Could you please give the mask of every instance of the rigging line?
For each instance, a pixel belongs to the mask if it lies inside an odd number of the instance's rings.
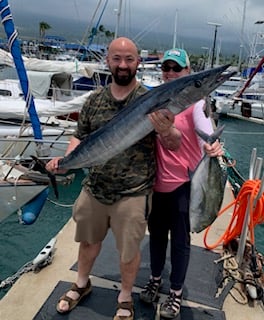
[[[77,4],[77,2],[78,1],[74,0],[74,3],[73,3],[75,10],[77,14],[77,16],[80,20],[80,16]]]
[[[90,36],[90,40],[88,44],[88,49],[91,44],[92,44],[94,36],[96,33],[99,26],[99,22],[100,23],[105,10],[108,2],[108,0],[106,0],[104,5],[103,10],[102,10],[96,25],[93,32],[92,33],[91,38]]]
[[[68,208],[72,208],[74,206],[74,202],[71,204],[65,204],[52,200],[49,198],[47,198],[47,202],[48,201],[53,204],[61,207]]]
[[[131,34],[131,1],[129,0],[128,3],[128,10],[127,8],[128,13],[128,17],[126,21],[127,21],[127,33],[129,36],[130,38]]]
[[[152,28],[150,27],[154,27],[156,24],[160,23],[160,18],[158,17],[155,19],[140,32],[135,36],[133,40],[136,42],[140,41],[147,33],[151,31]]]
[[[87,28],[81,41],[81,43],[82,45],[86,43],[85,39],[87,38],[90,31],[94,22],[95,18],[96,15],[101,5],[102,1],[103,0],[99,0],[98,3],[98,4],[93,14],[92,18],[90,22],[90,24],[88,24]],[[105,0],[107,1],[109,0]]]
[[[228,15],[224,14],[223,17],[223,18],[227,20],[227,21],[231,26],[232,32],[235,36],[236,35],[240,42],[242,42],[243,46],[243,47],[246,51],[247,54],[251,53],[250,52],[250,44],[249,44],[251,40],[251,36],[249,34],[243,35],[243,38],[241,38],[241,32],[236,31],[236,25],[233,20],[230,19]],[[229,10],[230,12],[232,17],[236,16],[236,15],[230,8]]]
[[[264,132],[263,131],[257,132],[252,132],[254,131],[250,132],[246,132],[232,131],[228,131],[224,130],[226,131],[222,134],[232,134],[247,135],[264,135]]]
[[[128,36],[130,36],[131,32],[131,5],[130,0],[124,2],[124,6],[123,13],[124,11],[123,18],[123,22],[125,32],[124,33]]]

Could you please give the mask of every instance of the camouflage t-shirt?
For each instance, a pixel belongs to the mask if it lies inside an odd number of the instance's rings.
[[[82,183],[85,188],[91,192],[96,199],[105,204],[111,204],[125,196],[134,196],[148,194],[152,191],[155,175],[154,132],[144,138],[116,156],[109,160],[106,164],[89,168],[88,174]],[[109,87],[101,88],[92,93],[88,98],[83,107],[80,113],[75,137],[81,140],[95,130],[101,127],[107,122],[119,111],[140,95],[146,92],[145,88],[139,84],[123,101],[116,100],[112,95]]]

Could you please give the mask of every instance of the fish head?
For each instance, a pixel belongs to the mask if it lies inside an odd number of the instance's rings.
[[[234,75],[234,72],[227,72],[226,70],[230,65],[223,66],[206,70],[188,75],[182,77],[163,84],[158,88],[157,95],[157,105],[160,106],[166,104],[169,109],[175,114],[177,114],[183,111],[196,102],[206,97],[213,91],[230,77]]]

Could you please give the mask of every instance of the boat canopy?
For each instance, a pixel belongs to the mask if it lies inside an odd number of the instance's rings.
[[[27,70],[39,71],[56,72],[65,72],[73,74],[80,74],[84,76],[89,78],[92,77],[96,67],[96,65],[84,63],[77,60],[73,61],[67,61],[49,60],[45,60],[34,58],[28,58],[24,57],[24,63]]]
[[[75,61],[66,61],[50,60],[46,60],[34,58],[28,58],[23,56],[23,60],[26,70],[38,71],[55,72],[65,72],[73,74],[80,74],[86,77],[91,78],[96,70],[100,67],[98,64],[89,63],[81,62],[76,59]],[[8,52],[0,48],[0,60],[2,65],[6,65],[10,67],[14,67],[14,63],[12,55]]]
[[[29,79],[29,85],[31,92],[35,98],[41,98],[50,96],[54,96],[52,91],[56,90],[56,98],[58,94],[69,95],[71,94],[73,79],[72,75],[70,73],[62,72],[54,72],[32,71],[26,71]]]

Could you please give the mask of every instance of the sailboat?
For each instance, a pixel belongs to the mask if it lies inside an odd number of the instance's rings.
[[[214,96],[211,102],[216,106],[217,113],[240,119],[249,121],[261,124],[264,124],[264,79],[263,74],[259,72],[264,62],[264,57],[262,57],[253,72],[248,79],[244,82],[242,87],[238,87],[234,92],[230,93],[230,95]],[[251,84],[256,76],[257,78],[251,86]]]
[[[34,171],[21,165],[21,157],[25,154],[26,150],[30,150],[29,145],[34,146],[38,155],[46,156],[50,155],[49,146],[57,141],[44,141],[43,136],[43,132],[40,120],[37,113],[33,96],[29,88],[29,83],[23,60],[21,55],[19,42],[17,40],[17,31],[15,30],[12,15],[7,0],[0,0],[0,11],[2,20],[8,39],[8,45],[12,55],[21,87],[24,101],[19,97],[20,101],[25,104],[24,112],[28,113],[28,118],[32,131],[31,139],[24,135],[24,139],[25,145],[21,151],[12,158],[11,150],[14,151],[14,146],[12,142],[18,142],[23,136],[23,128],[17,125],[18,133],[14,136],[10,125],[7,129],[9,135],[13,135],[11,141],[4,137],[0,148],[7,147],[5,154],[1,153],[0,172],[0,198],[1,202],[0,217],[0,221],[9,215],[16,211],[20,212],[23,217],[23,210],[28,210],[37,217],[47,198],[47,191],[50,183],[48,178],[39,173],[34,173]],[[11,113],[11,104],[5,104],[2,108],[8,109]],[[64,132],[60,131],[59,137],[63,136]],[[32,217],[26,221],[33,223]],[[31,207],[25,206],[31,201]],[[32,168],[34,163],[31,162]]]

